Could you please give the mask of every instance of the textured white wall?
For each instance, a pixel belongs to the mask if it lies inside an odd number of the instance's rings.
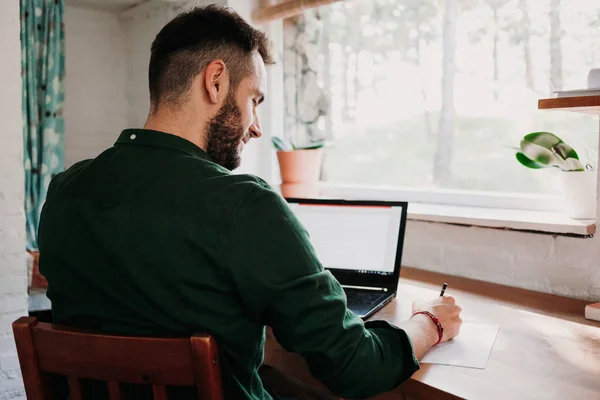
[[[129,126],[135,128],[142,128],[146,120],[149,110],[148,71],[151,44],[158,32],[174,15],[172,6],[163,5],[149,9],[145,7],[138,7],[139,12],[133,11],[120,19],[120,24],[123,30],[127,57],[126,78],[128,121]]]
[[[24,395],[19,366],[13,339],[11,325],[18,317],[27,315],[27,277],[25,259],[25,220],[23,208],[24,196],[24,188],[21,97],[21,66],[19,1],[2,1],[0,5],[0,51],[2,58],[0,65],[0,85],[2,92],[0,99],[0,139],[2,143],[0,147],[0,400],[22,398]]]
[[[512,286],[595,301],[600,301],[600,246],[597,238],[577,238],[520,232],[477,227],[467,227],[425,222],[408,221],[403,265]]]
[[[94,157],[113,144],[121,130],[128,127],[128,108],[126,94],[127,63],[123,33],[116,15],[108,12],[76,7],[67,7],[65,15],[66,66],[65,129],[65,163],[67,167],[80,160]]]

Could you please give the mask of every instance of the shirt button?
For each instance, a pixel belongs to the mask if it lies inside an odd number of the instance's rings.
[[[131,134],[130,137],[131,141],[132,140],[136,139],[136,135],[135,134]]]

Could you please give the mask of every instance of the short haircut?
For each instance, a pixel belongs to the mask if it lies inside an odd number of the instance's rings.
[[[178,105],[190,88],[195,77],[214,60],[221,59],[227,66],[231,81],[230,86],[235,89],[243,78],[252,72],[252,56],[255,51],[259,53],[266,65],[275,64],[271,51],[271,43],[265,34],[249,25],[241,16],[231,9],[213,4],[203,7],[198,7],[180,14],[167,24],[157,35],[152,45],[149,69],[149,86],[152,111],[158,110],[159,104]]]

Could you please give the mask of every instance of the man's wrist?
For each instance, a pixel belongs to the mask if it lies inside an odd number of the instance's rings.
[[[431,319],[431,318],[426,315],[422,314],[414,314],[410,319],[414,321],[419,324],[423,333],[426,337],[430,348],[435,346],[439,340],[439,336],[437,327],[435,323]]]

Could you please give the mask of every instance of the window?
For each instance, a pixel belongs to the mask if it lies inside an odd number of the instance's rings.
[[[588,69],[600,65],[600,3],[592,0],[346,0],[305,14],[294,27],[285,29],[286,128],[297,141],[326,136],[332,139],[325,161],[325,174],[327,182],[357,185],[375,185],[417,189],[424,192],[443,189],[500,193],[542,194],[549,197],[560,193],[561,187],[555,170],[528,170],[516,162],[514,148],[526,133],[543,130],[556,133],[575,148],[584,162],[596,167],[599,128],[597,117],[572,113],[537,110],[537,99],[551,96],[553,91],[585,88]]]

